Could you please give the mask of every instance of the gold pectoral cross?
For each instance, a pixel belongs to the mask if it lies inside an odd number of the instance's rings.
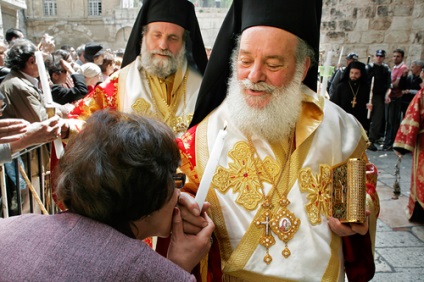
[[[355,108],[356,103],[357,104],[356,100],[356,96],[355,95],[352,101],[351,100],[352,108]]]
[[[271,233],[276,234],[279,239],[284,242],[286,246],[282,252],[282,255],[287,259],[291,254],[291,253],[287,246],[288,241],[293,238],[298,229],[300,224],[300,220],[290,211],[286,207],[291,203],[284,195],[279,201],[280,208],[275,215],[269,210],[272,208],[272,204],[266,199],[262,206],[265,210],[261,216],[255,223],[257,227],[264,227],[264,233],[261,237],[259,243],[266,248],[266,254],[263,260],[267,264],[271,264],[272,258],[269,252],[269,248],[275,244],[275,240]]]

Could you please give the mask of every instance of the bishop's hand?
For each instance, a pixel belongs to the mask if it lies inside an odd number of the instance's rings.
[[[199,207],[192,196],[189,193],[181,192],[178,202],[178,207],[181,212],[181,216],[183,220],[183,225],[184,233],[195,234],[199,233],[202,229],[208,225],[208,222],[206,218],[205,212],[209,209],[210,205],[209,203],[205,202],[201,211],[200,212]]]
[[[361,223],[353,223],[345,224],[340,222],[337,218],[331,217],[328,220],[328,224],[331,230],[332,231],[336,234],[341,237],[354,235],[356,234],[365,235],[368,231],[368,218],[366,219],[364,223],[360,224]],[[370,215],[370,211],[367,210],[366,213],[367,216]]]

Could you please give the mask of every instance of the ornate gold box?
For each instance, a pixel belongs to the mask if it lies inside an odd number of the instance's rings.
[[[341,222],[348,223],[363,223],[366,219],[366,165],[365,160],[353,158],[344,163],[334,167],[332,169],[331,201],[330,212],[333,217],[338,218]]]

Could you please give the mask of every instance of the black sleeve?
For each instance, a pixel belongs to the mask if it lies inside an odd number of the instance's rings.
[[[85,82],[85,77],[81,74],[72,74],[71,77],[74,83],[74,87],[70,88],[66,88],[60,85],[56,84],[52,86],[51,90],[54,102],[58,103],[63,105],[67,103],[71,103],[80,99],[84,97],[88,93],[88,89]]]
[[[402,75],[399,82],[398,87],[400,89],[405,90],[409,87],[407,86],[408,84],[408,78],[409,77],[405,76]]]

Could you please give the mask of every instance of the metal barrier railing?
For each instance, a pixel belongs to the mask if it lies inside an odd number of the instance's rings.
[[[35,213],[43,212],[43,214],[54,213],[58,210],[53,200],[50,182],[50,167],[44,167],[42,163],[50,163],[43,158],[50,156],[42,153],[44,151],[48,151],[48,143],[42,144],[25,149],[13,155],[12,160],[13,165],[8,164],[8,171],[14,172],[7,175],[5,165],[0,165],[0,179],[1,203],[2,217],[6,218],[12,215],[19,215],[24,212]],[[13,201],[16,194],[16,199],[17,207],[10,207],[9,202]],[[23,205],[25,201],[25,206],[30,206],[23,212]],[[23,199],[22,191],[28,191]],[[33,174],[34,166],[38,172]],[[25,186],[25,189],[20,188]]]

